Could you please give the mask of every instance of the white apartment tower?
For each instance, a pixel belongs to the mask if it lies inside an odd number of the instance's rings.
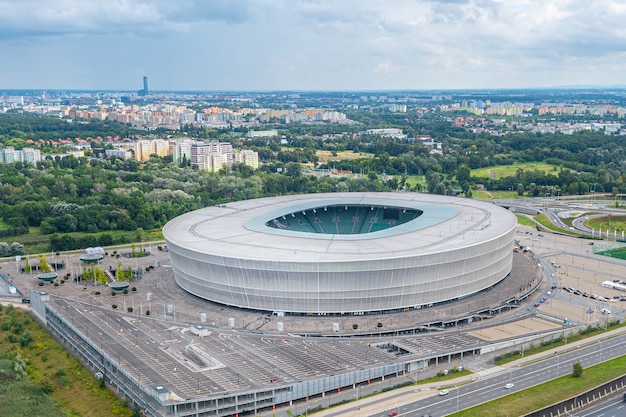
[[[259,165],[258,162],[258,152],[250,150],[242,150],[235,153],[235,162],[241,163],[249,166],[253,168],[253,169],[257,169]]]
[[[172,149],[173,161],[176,163],[180,163],[185,157],[187,161],[191,161],[192,146],[194,142],[189,139],[176,139],[173,144]]]

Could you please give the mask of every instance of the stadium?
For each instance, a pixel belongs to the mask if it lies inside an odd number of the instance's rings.
[[[476,200],[417,193],[329,193],[283,196],[241,201],[205,208],[181,215],[167,223],[163,230],[175,279],[178,285],[189,293],[220,304],[282,315],[328,315],[381,313],[406,311],[464,298],[493,287],[511,272],[516,219],[512,213],[493,204]]]

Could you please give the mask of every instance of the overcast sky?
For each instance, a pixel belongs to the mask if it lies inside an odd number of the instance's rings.
[[[150,90],[347,90],[516,88],[585,85],[626,85],[626,1],[622,0],[0,0],[0,89],[91,89],[136,90],[142,88],[142,76],[149,76]]]

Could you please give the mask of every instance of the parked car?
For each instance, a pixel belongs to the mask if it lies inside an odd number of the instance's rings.
[[[601,296],[599,297],[598,298],[599,301],[607,302],[609,300],[605,297],[603,296]]]
[[[514,386],[514,384],[512,383],[508,383],[503,387],[506,389],[512,389]]]
[[[592,293],[590,296],[591,299],[598,299],[598,296],[597,295]]]
[[[573,293],[576,295],[582,295],[582,292],[580,290],[576,289]]]

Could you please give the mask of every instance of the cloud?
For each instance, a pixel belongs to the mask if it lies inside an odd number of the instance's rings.
[[[620,0],[232,0],[19,0],[0,0],[0,54],[13,57],[0,71],[0,80],[16,80],[38,72],[34,67],[42,53],[65,71],[46,75],[70,83],[82,76],[86,83],[105,79],[114,81],[113,75],[123,61],[127,73],[163,72],[161,78],[171,84],[171,88],[196,88],[194,82],[205,88],[261,88],[354,88],[416,87],[438,83],[470,88],[478,83],[509,83],[513,76],[529,84],[557,84],[565,67],[572,78],[619,80],[626,52],[626,3]]]
[[[218,0],[205,1],[201,0],[115,0],[99,1],[77,0],[24,0],[20,1],[0,0],[0,36],[7,38],[74,35],[80,34],[89,35],[113,35],[131,33],[142,35],[174,31],[188,30],[190,25],[201,22],[223,22],[229,24],[242,24],[272,6],[267,0],[254,0],[240,1]]]

